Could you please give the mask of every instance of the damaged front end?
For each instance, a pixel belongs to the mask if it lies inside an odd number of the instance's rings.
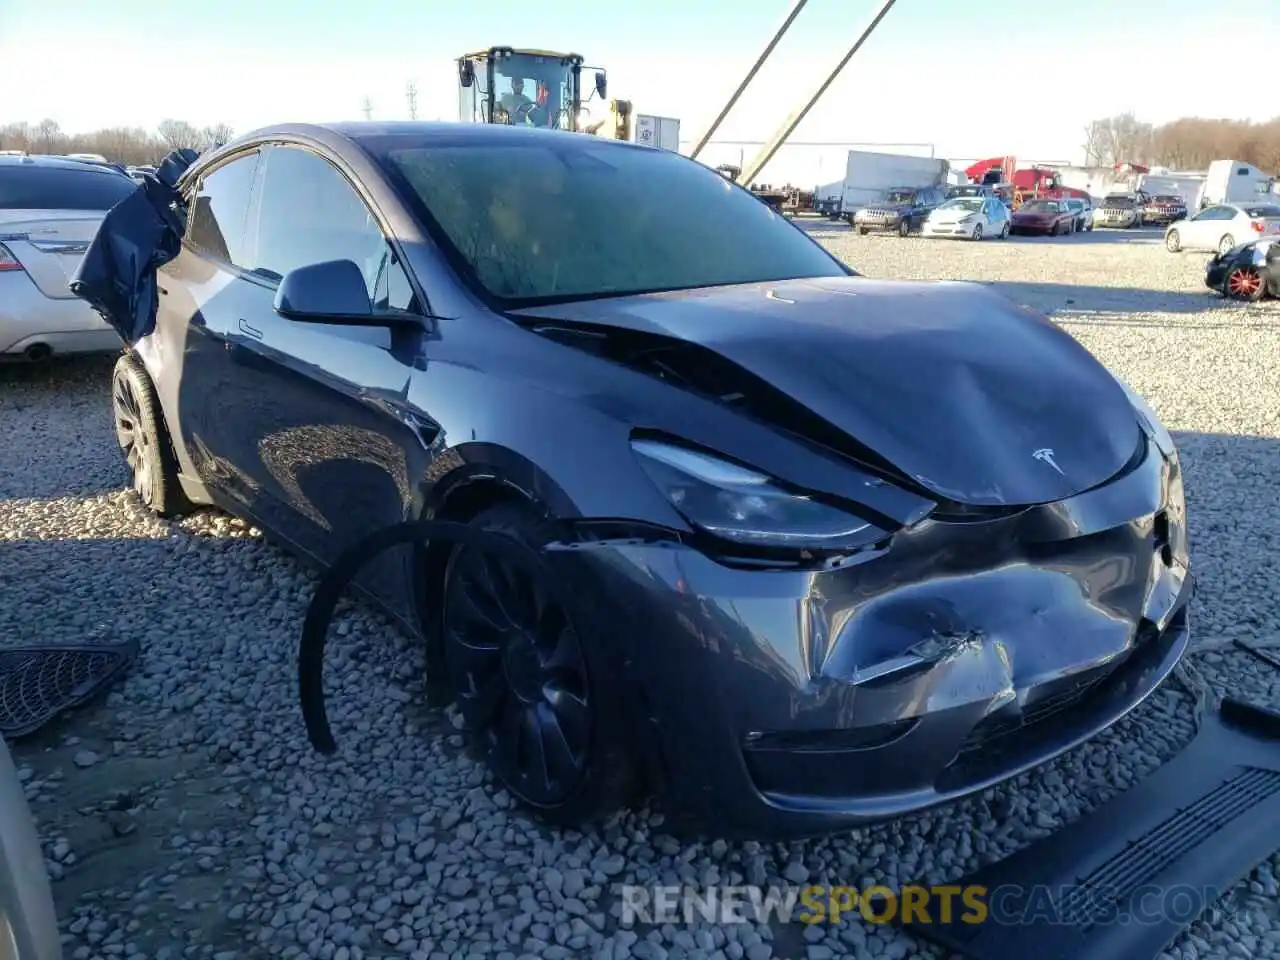
[[[645,583],[636,598],[651,610],[644,651],[631,662],[646,699],[649,729],[674,803],[721,830],[746,836],[810,834],[908,813],[980,790],[1045,761],[1098,733],[1132,710],[1164,680],[1184,653],[1189,639],[1187,605],[1191,594],[1184,495],[1177,457],[1145,432],[1131,462],[1108,483],[1063,501],[996,516],[932,516],[893,535],[888,547],[849,557],[843,565],[807,573],[735,571],[693,549],[647,544],[601,544],[602,569],[628,572],[616,582]]]

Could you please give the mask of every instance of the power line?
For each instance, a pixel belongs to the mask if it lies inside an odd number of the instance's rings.
[[[416,84],[411,81],[406,84],[406,95],[408,106],[409,119],[413,120],[417,120],[417,93]]]

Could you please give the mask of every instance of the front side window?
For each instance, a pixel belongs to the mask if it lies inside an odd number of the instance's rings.
[[[848,276],[849,271],[784,217],[704,165],[665,151],[652,151],[584,137],[545,137],[514,143],[501,136],[484,143],[469,135],[422,146],[407,137],[365,143],[444,247],[463,277],[506,306],[795,278]]]
[[[267,151],[259,201],[256,251],[250,269],[269,279],[278,280],[296,268],[333,260],[349,260],[360,266],[373,305],[396,309],[410,309],[413,298],[411,286],[373,214],[343,175],[322,156],[300,148],[281,146]]]
[[[189,202],[187,242],[199,253],[217,260],[243,267],[248,266],[249,250],[247,222],[258,159],[258,153],[234,159],[201,177],[194,196]]]

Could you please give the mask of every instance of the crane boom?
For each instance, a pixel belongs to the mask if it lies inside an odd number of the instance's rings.
[[[738,101],[743,93],[809,0],[794,0],[789,12],[719,113],[702,134],[696,140],[689,156],[695,159],[711,139],[715,132]]]
[[[882,0],[876,12],[850,48],[816,88],[802,107],[792,113],[752,160],[742,170],[736,180],[740,185],[748,186],[771,159],[836,78],[893,6],[897,0]]]

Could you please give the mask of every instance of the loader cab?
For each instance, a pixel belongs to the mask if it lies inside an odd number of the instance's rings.
[[[581,83],[583,58],[576,54],[493,46],[487,50],[465,55],[457,60],[459,88],[459,120],[463,122],[490,123],[531,126],[577,132],[585,126],[589,115],[584,106]],[[596,71],[593,95],[604,99],[607,89],[604,71]]]

